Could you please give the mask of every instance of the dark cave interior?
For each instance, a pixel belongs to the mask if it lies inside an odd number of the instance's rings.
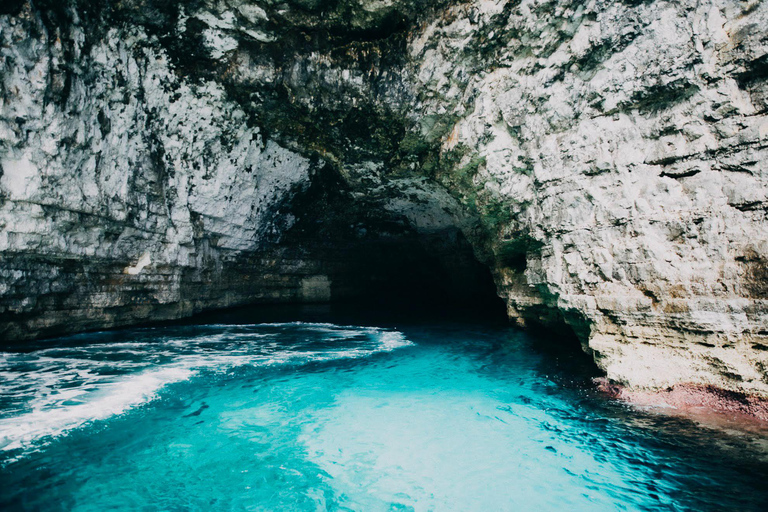
[[[469,242],[457,227],[428,231],[414,229],[406,220],[385,210],[375,201],[360,198],[334,172],[318,173],[311,187],[294,200],[291,210],[296,212],[296,221],[279,243],[285,247],[297,247],[311,259],[320,261],[323,272],[330,278],[330,302],[352,302],[360,300],[389,307],[483,311],[505,317],[505,305],[499,297],[489,268],[478,260]]]

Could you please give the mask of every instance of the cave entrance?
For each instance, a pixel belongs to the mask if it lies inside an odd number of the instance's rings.
[[[287,252],[295,251],[297,260],[307,261],[298,292],[300,302],[360,303],[381,308],[411,310],[420,314],[439,311],[471,313],[506,319],[505,303],[498,297],[490,269],[478,261],[469,242],[459,228],[449,224],[415,227],[409,219],[388,207],[393,199],[401,204],[410,200],[405,196],[355,192],[332,170],[325,168],[316,174],[310,187],[294,199],[290,209],[295,221],[279,243]],[[417,199],[412,200],[429,215],[429,208],[446,209],[439,204],[429,205]]]

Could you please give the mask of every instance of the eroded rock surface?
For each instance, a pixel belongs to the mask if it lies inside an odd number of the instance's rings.
[[[466,242],[492,271],[498,291],[516,322],[572,329],[611,380],[636,388],[660,389],[678,384],[707,386],[768,396],[768,6],[761,1],[690,0],[663,2],[337,0],[130,2],[68,1],[10,2],[1,16],[0,193],[0,333],[18,338],[186,315],[199,310],[263,300],[320,300],[357,293],[372,283],[352,278],[377,266],[358,263],[398,245],[433,255],[447,282],[468,268]],[[317,183],[332,183],[339,197],[310,200]],[[344,248],[350,259],[334,254],[332,247]]]
[[[424,87],[444,94],[423,99],[436,112],[448,102],[459,119],[443,142],[443,154],[460,149],[467,176],[453,171],[442,180],[452,190],[460,189],[485,218],[498,214],[491,237],[498,287],[509,303],[510,315],[524,323],[533,318],[551,322],[553,308],[576,330],[611,379],[634,386],[658,388],[684,382],[764,393],[768,390],[766,279],[768,183],[768,105],[765,61],[768,50],[768,5],[763,2],[558,2],[487,3],[454,9],[455,16],[433,22],[410,49]],[[492,55],[478,71],[476,44]],[[456,54],[468,55],[457,65]]]

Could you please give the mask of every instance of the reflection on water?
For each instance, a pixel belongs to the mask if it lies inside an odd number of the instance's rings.
[[[595,369],[575,350],[550,350],[564,340],[536,339],[503,325],[473,322],[372,321],[346,316],[333,323],[218,324],[175,326],[83,335],[10,349],[0,355],[0,508],[6,510],[474,510],[764,510],[768,499],[768,432],[758,425],[713,424],[651,410],[639,411],[595,393],[589,383]]]

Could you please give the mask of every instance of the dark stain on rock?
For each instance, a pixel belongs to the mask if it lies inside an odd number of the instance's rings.
[[[742,282],[743,289],[747,291],[749,297],[761,299],[768,298],[768,260],[753,249],[748,249],[740,256],[736,257],[736,261],[740,263],[743,269]]]

